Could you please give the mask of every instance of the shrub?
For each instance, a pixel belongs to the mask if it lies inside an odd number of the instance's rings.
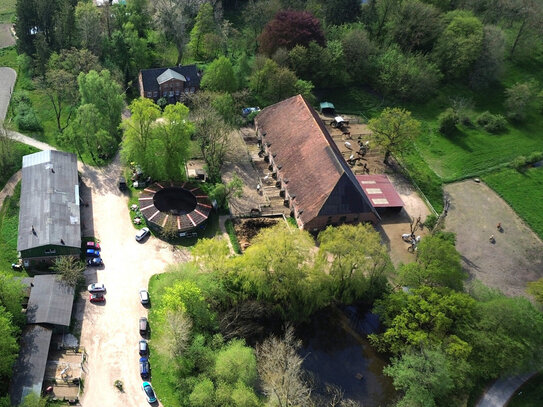
[[[435,214],[432,213],[427,216],[424,222],[424,226],[429,229],[433,229],[437,222],[438,218]]]
[[[543,152],[532,152],[527,158],[527,162],[530,163],[534,163],[543,160]]]
[[[493,114],[487,111],[485,111],[479,115],[476,121],[479,126],[483,127],[484,130],[491,133],[498,133],[505,130],[507,122],[505,118],[501,115],[497,114]]]
[[[520,172],[524,171],[527,163],[527,159],[526,157],[521,155],[522,156],[517,156],[512,162],[511,160],[510,166]]]
[[[512,120],[521,121],[525,119],[528,111],[536,98],[536,93],[537,83],[532,81],[532,82],[517,83],[509,88],[506,89],[504,107],[506,108],[508,117]]]
[[[41,131],[43,128],[33,108],[30,104],[24,103],[20,103],[16,108],[15,122],[20,130],[25,131]]]
[[[458,115],[452,108],[448,108],[438,116],[439,126],[439,132],[445,135],[451,135],[455,132],[459,119]]]

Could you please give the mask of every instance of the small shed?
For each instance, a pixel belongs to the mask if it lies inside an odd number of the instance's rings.
[[[382,214],[389,211],[399,212],[404,207],[404,203],[387,176],[383,174],[377,174],[373,175],[356,175],[357,179],[369,200],[378,213]]]
[[[328,116],[335,116],[335,108],[333,104],[329,102],[323,102],[321,103],[320,104],[320,110],[321,114]]]

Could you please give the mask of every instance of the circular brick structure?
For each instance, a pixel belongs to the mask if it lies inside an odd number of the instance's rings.
[[[155,182],[143,190],[139,199],[139,204],[140,210],[148,225],[156,229],[160,229],[166,225],[168,221],[173,221],[179,232],[191,231],[198,228],[202,228],[208,218],[212,208],[209,198],[197,185],[188,183],[173,183]]]

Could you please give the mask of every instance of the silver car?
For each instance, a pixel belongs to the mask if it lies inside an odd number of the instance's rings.
[[[135,237],[136,241],[142,241],[146,236],[150,234],[150,232],[149,228],[145,227],[138,231],[138,232]]]

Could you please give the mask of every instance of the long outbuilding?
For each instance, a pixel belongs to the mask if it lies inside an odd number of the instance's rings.
[[[297,95],[263,109],[254,120],[262,152],[269,162],[269,167],[281,188],[281,192],[300,228],[314,232],[322,229],[329,225],[365,222],[378,223],[380,217],[345,160],[316,111],[301,95]]]
[[[49,265],[56,257],[63,255],[70,255],[79,256],[81,249],[81,232],[79,187],[76,156],[70,153],[48,150],[23,156],[19,223],[17,249],[25,267],[30,268]]]

